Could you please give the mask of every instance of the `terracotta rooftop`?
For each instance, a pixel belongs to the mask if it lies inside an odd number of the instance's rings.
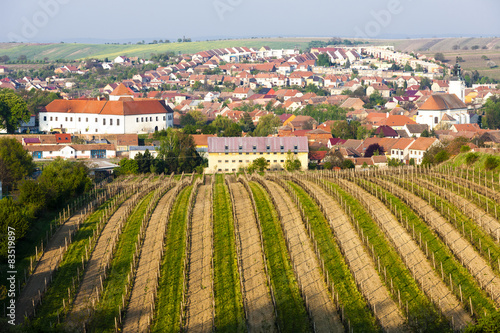
[[[437,94],[435,95],[431,95],[424,103],[418,110],[444,110],[461,109],[465,109],[468,107],[454,94]]]
[[[415,141],[409,148],[409,149],[416,150],[422,150],[426,151],[432,144],[438,140],[435,138],[430,138],[420,137],[415,140]]]
[[[113,91],[110,95],[117,96],[121,96],[126,95],[133,96],[134,94],[134,93],[131,89],[127,87],[122,83],[120,83]]]

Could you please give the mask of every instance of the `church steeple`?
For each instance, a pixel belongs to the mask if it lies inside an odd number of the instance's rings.
[[[458,56],[456,62],[451,72],[452,76],[450,77],[449,86],[449,92],[450,94],[454,94],[463,102],[465,102],[465,83],[462,77],[462,73],[461,67],[458,61]]]

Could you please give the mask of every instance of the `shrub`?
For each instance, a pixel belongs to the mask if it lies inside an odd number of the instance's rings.
[[[487,170],[492,170],[496,168],[499,164],[499,163],[498,159],[493,156],[488,156],[485,161],[485,163],[484,165]]]
[[[470,165],[476,162],[479,158],[479,153],[468,153],[465,158],[467,164]]]
[[[443,150],[436,154],[434,159],[435,163],[441,163],[449,159],[450,155],[447,151]]]
[[[462,153],[469,152],[471,148],[470,147],[466,145],[462,145],[460,149],[461,154]]]

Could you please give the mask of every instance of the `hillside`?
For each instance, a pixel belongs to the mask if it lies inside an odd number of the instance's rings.
[[[92,57],[103,59],[115,57],[119,55],[137,56],[147,58],[153,53],[175,52],[186,53],[193,53],[210,49],[236,46],[259,47],[266,45],[276,49],[297,47],[304,50],[311,40],[321,40],[326,41],[330,38],[320,37],[297,37],[293,38],[270,38],[223,40],[182,43],[154,44],[139,45],[135,44],[127,45],[93,44],[64,43],[52,44],[34,44],[0,43],[0,55],[6,55],[13,59],[25,54],[29,60],[42,60],[46,57],[50,60],[64,59],[74,60]],[[429,53],[453,51],[453,45],[458,45],[462,48],[466,45],[469,49],[476,44],[480,47],[486,46],[489,50],[477,50],[500,53],[500,38],[431,38],[423,39],[385,40],[375,39],[369,40],[370,44],[385,45],[394,45],[397,50],[405,52],[420,52]]]

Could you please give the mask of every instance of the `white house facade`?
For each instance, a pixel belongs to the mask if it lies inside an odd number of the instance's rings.
[[[437,94],[429,97],[427,100],[419,109],[415,120],[419,124],[427,124],[430,130],[434,129],[441,121],[446,113],[449,117],[454,118],[453,124],[463,124],[470,123],[470,116],[467,110],[467,106],[454,94]]]
[[[159,131],[173,126],[173,110],[160,100],[123,100],[116,101],[82,100],[56,100],[47,105],[46,109],[39,113],[39,127],[40,131],[49,132],[57,128],[67,133],[78,134],[118,134],[145,133]]]

